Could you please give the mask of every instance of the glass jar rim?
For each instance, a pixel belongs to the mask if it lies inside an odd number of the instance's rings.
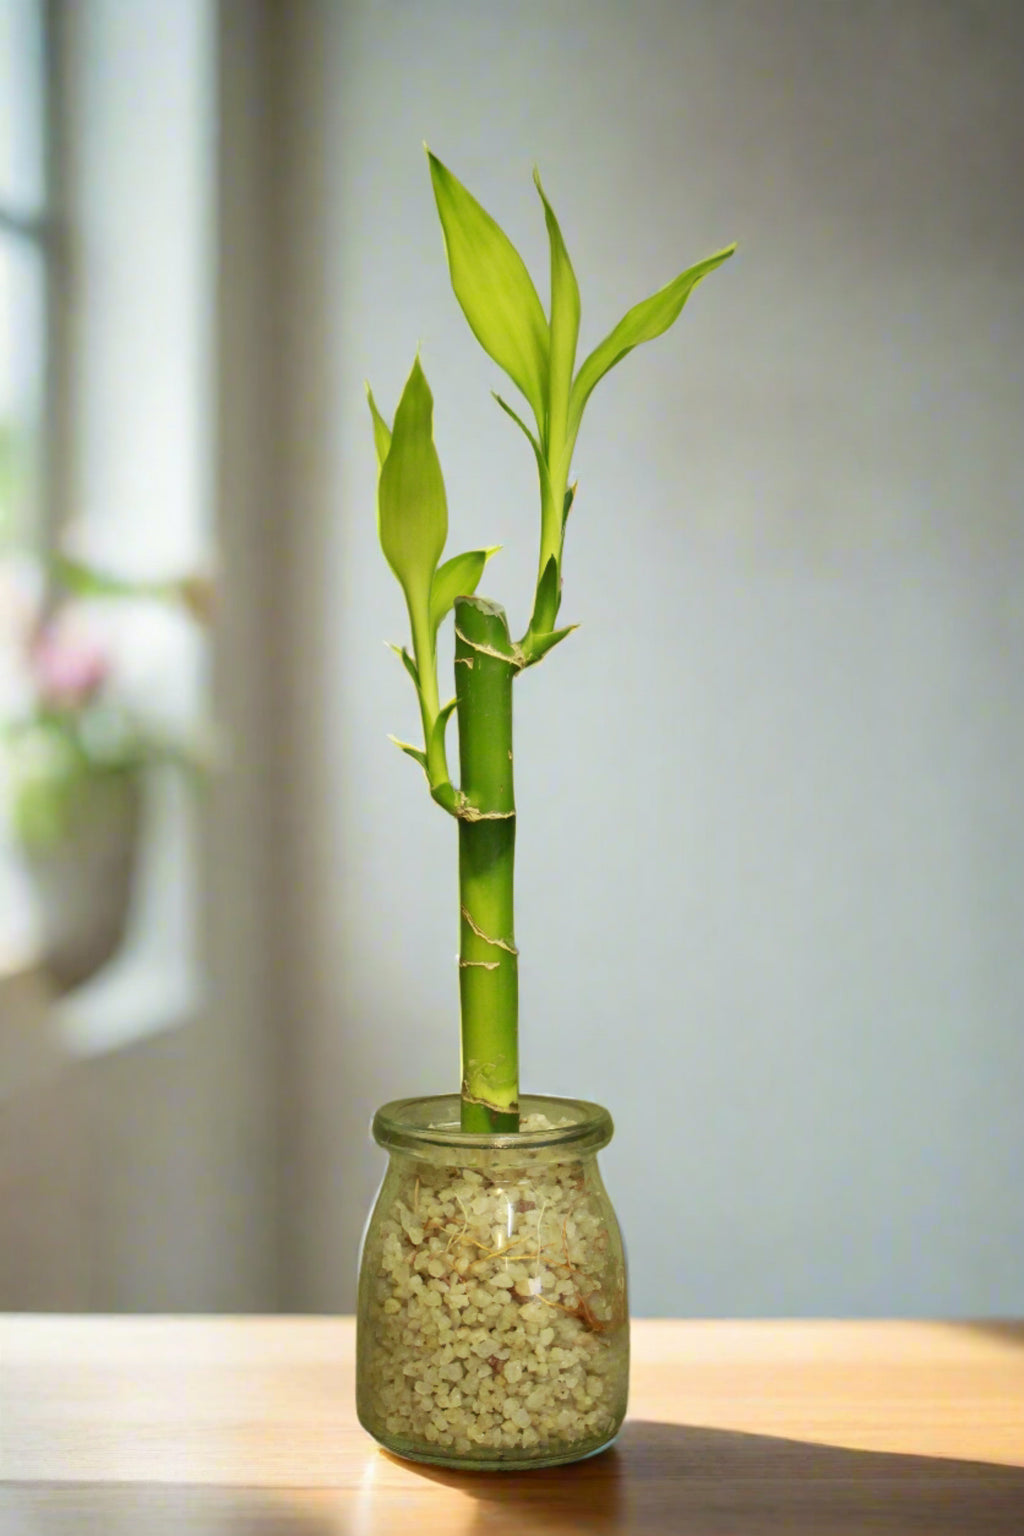
[[[513,1153],[546,1151],[565,1152],[574,1155],[595,1153],[610,1143],[614,1128],[611,1115],[603,1106],[586,1100],[549,1095],[521,1095],[520,1102],[521,1118],[540,1113],[550,1120],[566,1122],[534,1130],[488,1134],[464,1132],[459,1128],[460,1096],[455,1094],[399,1099],[383,1105],[374,1116],[371,1129],[375,1141],[386,1150],[436,1156],[437,1150]]]

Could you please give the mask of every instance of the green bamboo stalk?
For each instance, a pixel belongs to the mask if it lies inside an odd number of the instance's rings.
[[[433,800],[459,821],[462,1129],[482,1133],[518,1131],[518,974],[513,919],[515,820],[512,749],[512,682],[518,673],[545,658],[576,626],[556,627],[561,604],[565,528],[576,490],[568,480],[583,413],[595,386],[635,348],[660,336],[674,324],[694,288],[732,254],[732,245],[681,272],[664,287],[632,307],[577,368],[580,291],[556,216],[535,173],[551,247],[550,314],[545,313],[529,271],[508,236],[460,182],[428,151],[430,172],[455,295],[478,342],[518,387],[532,412],[536,431],[498,394],[495,398],[532,445],[542,502],[538,578],[530,623],[520,641],[512,642],[503,609],[473,595],[492,549],[468,550],[441,563],[448,531],[447,499],[433,435],[433,399],[417,356],[390,428],[368,393],[378,465],[378,531],[383,553],[405,592],[414,652],[394,646],[417,688],[424,744],[395,743],[424,769]],[[441,706],[437,681],[436,631],[454,604],[456,699]],[[444,731],[454,702],[458,712],[461,787],[449,779]]]
[[[480,597],[458,597],[455,603],[455,669],[461,779],[459,799],[460,985],[462,1059],[461,1129],[476,1132],[518,1131],[518,970],[514,931],[514,860],[516,817],[513,786],[512,681],[519,668],[503,608]]]

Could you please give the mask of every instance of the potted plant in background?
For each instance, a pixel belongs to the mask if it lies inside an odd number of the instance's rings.
[[[194,744],[170,733],[120,690],[116,659],[90,622],[96,604],[112,601],[175,606],[204,624],[210,616],[212,593],[208,580],[195,576],[173,581],[131,581],[93,568],[80,561],[60,556],[52,565],[43,602],[27,605],[19,643],[21,684],[0,735],[9,800],[8,827],[37,897],[42,965],[54,989],[62,993],[84,983],[118,952],[131,906],[146,772],[167,763],[193,771],[199,761]]]
[[[696,284],[730,256],[732,246],[696,264],[629,312],[577,369],[580,294],[557,220],[535,173],[550,244],[550,312],[546,316],[528,270],[506,235],[458,180],[428,151],[430,173],[455,295],[479,343],[519,389],[533,418],[532,426],[501,396],[495,398],[529,441],[540,481],[540,545],[534,606],[526,633],[514,640],[501,606],[475,594],[492,548],[442,558],[447,535],[446,493],[433,437],[431,392],[417,357],[389,428],[368,390],[378,465],[378,530],[383,553],[402,587],[410,620],[411,647],[394,647],[417,692],[423,744],[396,743],[423,768],[432,799],[456,821],[458,833],[462,1074],[459,1094],[391,1102],[376,1113],[372,1132],[391,1157],[364,1239],[359,1289],[357,1394],[360,1422],[381,1444],[403,1456],[461,1466],[505,1468],[552,1465],[590,1455],[612,1441],[625,1415],[628,1373],[628,1319],[624,1255],[616,1221],[595,1158],[613,1134],[608,1111],[584,1101],[519,1095],[517,952],[514,930],[513,876],[516,821],[512,716],[512,684],[576,628],[560,622],[565,534],[576,491],[569,474],[584,410],[593,388],[630,350],[670,328]],[[455,617],[454,697],[440,703],[436,633],[450,613]],[[446,728],[453,713],[458,723],[458,780],[449,771]]]

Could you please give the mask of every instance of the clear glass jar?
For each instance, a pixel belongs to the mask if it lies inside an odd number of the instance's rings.
[[[625,1258],[618,1223],[598,1169],[597,1154],[612,1139],[612,1118],[601,1106],[577,1100],[524,1096],[520,1133],[487,1135],[460,1132],[458,1096],[401,1100],[380,1108],[373,1122],[374,1139],[389,1153],[389,1164],[363,1239],[357,1319],[357,1409],[361,1424],[379,1443],[400,1456],[457,1467],[521,1469],[556,1465],[585,1457],[610,1445],[626,1416],[629,1343]]]

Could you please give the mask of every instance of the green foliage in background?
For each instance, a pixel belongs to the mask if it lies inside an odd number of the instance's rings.
[[[17,721],[4,728],[4,743],[9,759],[12,784],[11,826],[17,838],[25,848],[44,852],[76,838],[94,803],[93,787],[132,776],[154,760],[154,743],[140,731],[129,714],[93,705],[88,710],[40,711],[29,720]]]
[[[110,697],[104,683],[77,696],[56,700],[42,694],[14,716],[0,724],[0,748],[5,758],[11,799],[10,814],[12,831],[24,847],[41,853],[77,838],[97,802],[97,794],[151,767],[172,766],[195,779],[205,771],[207,753],[198,742],[172,736],[126,704]],[[150,581],[129,579],[58,553],[48,564],[54,608],[68,601],[149,601],[181,607],[200,623],[210,618],[213,602],[212,585],[203,577]]]

